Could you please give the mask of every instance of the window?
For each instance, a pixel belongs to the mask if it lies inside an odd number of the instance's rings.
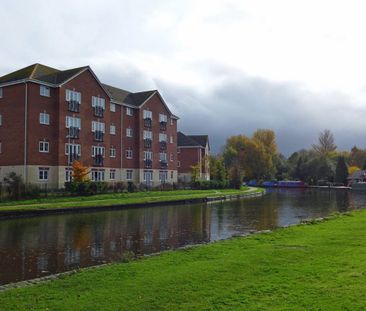
[[[102,170],[92,169],[91,172],[92,181],[104,181],[105,179],[105,170]]]
[[[133,153],[132,149],[127,149],[126,152],[126,158],[128,159],[132,159],[133,157]]]
[[[112,147],[110,149],[110,157],[111,157],[115,158],[116,156],[116,148]]]
[[[0,87],[0,98],[3,98],[3,88]]]
[[[68,182],[72,181],[72,169],[70,168],[66,168],[65,171],[65,181]]]
[[[143,111],[143,118],[145,119],[150,118],[148,119],[152,119],[152,111],[144,110]]]
[[[174,125],[174,121],[173,118],[170,118],[170,125]]]
[[[147,160],[152,160],[153,158],[153,153],[150,151],[144,151],[144,158],[145,162]]]
[[[110,172],[110,180],[115,180],[116,172],[116,170],[115,169],[111,169]]]
[[[167,140],[167,134],[164,134],[160,133],[159,136],[159,142],[166,142]]]
[[[48,181],[49,169],[50,168],[44,168],[40,167],[39,170],[39,180],[42,181]]]
[[[66,116],[66,128],[74,127],[80,129],[81,129],[81,119],[76,117],[74,117]]]
[[[143,134],[143,138],[146,139],[151,139],[152,141],[153,135],[152,131],[148,131],[144,130]]]
[[[180,167],[180,161],[177,161],[177,167]]]
[[[144,171],[144,181],[149,182],[151,182],[153,179],[153,172],[151,171]]]
[[[167,115],[163,114],[159,114],[159,122],[167,122]]]
[[[116,104],[112,103],[110,103],[110,111],[112,112],[116,112]]]
[[[80,156],[81,154],[81,146],[80,144],[76,144],[66,143],[65,146],[65,155],[75,155],[75,154]]]
[[[170,143],[173,143],[173,136],[170,136]]]
[[[79,103],[80,105],[81,101],[81,93],[79,92],[74,91],[70,90],[66,90],[66,100],[67,102],[74,101]]]
[[[160,153],[160,161],[167,161],[167,153]]]
[[[114,125],[110,125],[110,133],[111,135],[115,135],[116,133],[116,126]]]
[[[133,178],[133,171],[131,170],[127,170],[126,173],[126,179],[128,180],[132,180]]]
[[[92,132],[100,131],[101,132],[105,133],[105,123],[96,121],[92,121]]]
[[[174,156],[172,152],[170,155],[170,161],[173,162],[174,160]]]
[[[46,86],[42,85],[40,85],[40,94],[41,96],[50,97],[50,88]]]
[[[0,113],[0,126],[2,126],[2,115]]]
[[[159,171],[159,178],[160,182],[166,182],[166,181],[168,178],[168,171]]]
[[[133,116],[133,109],[129,107],[126,107],[126,114],[129,116]]]
[[[97,155],[102,155],[104,158],[105,154],[105,147],[97,146],[92,146],[92,157],[95,157]]]
[[[40,113],[39,118],[39,120],[40,124],[49,125],[50,123],[50,119],[49,114],[45,113]]]
[[[174,177],[174,171],[171,171],[171,179],[175,178]]]
[[[132,137],[133,135],[133,129],[131,128],[127,128],[126,131],[126,136],[128,137]]]
[[[177,148],[177,153],[180,153],[181,152],[180,148]]]
[[[2,142],[0,142],[0,155],[2,152]]]
[[[39,144],[39,152],[44,153],[48,153],[49,151],[49,142],[45,141],[40,141]]]
[[[92,96],[92,107],[99,107],[103,109],[104,111],[105,107],[105,99],[103,98]]]

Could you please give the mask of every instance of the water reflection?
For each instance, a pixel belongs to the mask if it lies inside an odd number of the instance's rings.
[[[194,244],[227,238],[235,234],[245,233],[255,230],[264,230],[299,222],[304,218],[325,216],[333,212],[351,210],[364,207],[366,195],[342,191],[314,190],[273,190],[263,197],[221,203],[158,207],[71,215],[62,215],[25,219],[0,221],[0,284],[23,280],[82,267],[120,260],[127,251],[140,255],[154,253],[164,250],[177,248],[189,244]]]

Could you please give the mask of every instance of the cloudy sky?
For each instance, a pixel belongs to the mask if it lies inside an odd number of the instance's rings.
[[[366,42],[364,33],[366,28],[366,2],[353,0],[342,1],[332,0],[174,0],[130,0],[78,1],[2,0],[0,14],[1,36],[0,61],[0,76],[9,72],[37,62],[61,69],[90,65],[103,82],[133,91],[158,89],[176,114],[180,117],[179,128],[186,133],[209,134],[213,150],[219,151],[227,136],[237,134],[251,135],[257,128],[270,128],[276,132],[279,148],[287,155],[298,149],[311,146],[316,140],[319,132],[328,127],[335,135],[339,149],[348,149],[354,145],[366,148]]]

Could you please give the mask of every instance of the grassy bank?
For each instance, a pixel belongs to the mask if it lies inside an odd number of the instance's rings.
[[[170,202],[182,200],[187,200],[227,195],[235,195],[247,193],[252,191],[255,192],[263,191],[262,189],[258,189],[245,187],[240,190],[231,189],[203,190],[188,190],[166,191],[137,192],[133,193],[123,193],[103,194],[91,196],[69,197],[52,197],[39,199],[19,201],[15,201],[0,203],[0,212],[5,211],[39,210],[46,209],[68,208],[83,207],[91,207],[121,205],[139,204],[142,203]]]
[[[7,310],[366,310],[366,299],[364,295],[366,288],[366,211],[359,211],[323,222],[277,230],[273,233],[253,235],[246,238],[238,238],[189,249],[165,253],[161,255],[127,263],[120,263],[92,270],[85,270],[58,280],[29,287],[9,290],[0,293],[0,309]]]

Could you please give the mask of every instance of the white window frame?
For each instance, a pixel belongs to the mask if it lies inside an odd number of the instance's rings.
[[[152,111],[148,110],[143,110],[143,117],[144,119],[149,118],[152,120]]]
[[[110,111],[112,112],[116,112],[116,104],[114,103],[110,103]]]
[[[65,168],[65,181],[67,182],[71,182],[72,180],[72,168]]]
[[[92,181],[105,181],[105,170],[103,169],[92,169],[91,172],[91,177]]]
[[[0,126],[2,126],[2,114],[0,114]]]
[[[46,97],[50,97],[50,87],[48,87],[44,85],[40,85],[40,95]]]
[[[126,115],[131,116],[133,116],[134,112],[132,108],[128,107],[126,107]]]
[[[159,122],[167,122],[168,118],[167,115],[163,114],[159,114]]]
[[[49,153],[49,142],[47,141],[39,141],[39,152],[42,153]]]
[[[133,137],[133,129],[129,127],[127,128],[126,129],[126,136],[129,137]]]
[[[159,155],[160,162],[161,161],[167,161],[167,153],[165,152],[161,152]]]
[[[40,112],[39,119],[40,124],[45,125],[50,125],[50,115],[48,113],[44,112],[42,112],[41,114]]]
[[[105,109],[105,99],[101,97],[93,96],[92,97],[92,107],[101,107],[104,111]]]
[[[133,151],[130,147],[129,149],[126,149],[126,158],[129,159],[133,159]]]
[[[104,133],[105,133],[105,123],[96,121],[92,121],[92,132],[100,131]]]
[[[115,180],[116,178],[116,169],[110,169],[109,174],[109,179],[111,180]]]
[[[161,133],[159,133],[159,142],[167,142],[167,134]]]
[[[71,154],[76,154],[80,156],[81,156],[81,146],[80,144],[66,143],[65,146],[65,155],[69,155],[71,151]]]
[[[152,162],[153,158],[153,152],[151,151],[144,151],[144,161],[149,160],[151,160]]]
[[[93,159],[96,155],[102,155],[104,159],[105,155],[105,147],[101,146],[92,146],[92,155]]]
[[[110,134],[112,135],[116,135],[116,126],[113,124],[111,124],[110,127]]]
[[[148,171],[144,171],[143,175],[144,181],[147,181],[147,175],[150,175],[151,178],[149,180],[151,183],[153,180],[153,171],[149,170]]]
[[[170,125],[174,125],[174,121],[173,118],[170,118]]]
[[[166,170],[162,171],[159,171],[159,181],[162,182],[166,182],[168,179],[168,171]]]
[[[79,129],[81,129],[81,119],[77,117],[66,116],[65,120],[66,126],[66,128],[75,127]]]
[[[126,173],[126,180],[133,180],[133,170],[127,170]]]
[[[144,130],[143,135],[143,139],[151,139],[152,141],[153,137],[153,132],[151,131]]]
[[[116,158],[116,148],[115,147],[111,147],[110,150],[110,157],[115,158]]]
[[[170,142],[171,144],[175,142],[174,141],[172,134],[170,137]]]
[[[177,167],[180,167],[181,165],[180,161],[177,161]]]
[[[49,177],[49,168],[41,167],[39,167],[38,170],[38,177],[39,181],[48,181]]]
[[[174,160],[174,154],[172,153],[170,153],[170,161],[173,162]]]
[[[81,93],[73,90],[66,89],[65,98],[67,102],[71,101],[72,100],[78,102],[80,105],[81,103]]]

